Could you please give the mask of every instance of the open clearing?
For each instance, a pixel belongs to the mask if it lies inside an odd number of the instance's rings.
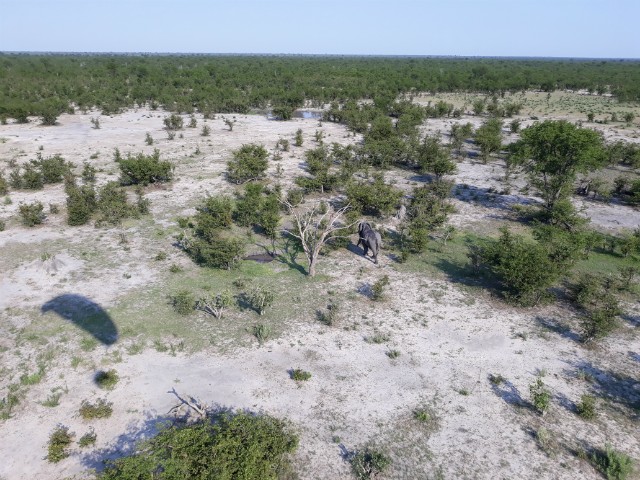
[[[291,421],[301,438],[294,462],[302,479],[351,479],[348,457],[354,450],[370,443],[387,451],[393,460],[387,478],[517,478],[600,479],[600,475],[580,452],[608,444],[640,461],[640,307],[636,298],[628,298],[621,328],[593,349],[579,343],[574,312],[562,304],[518,310],[475,286],[466,285],[455,275],[455,262],[465,264],[464,234],[494,234],[502,224],[518,225],[509,205],[533,200],[520,192],[524,179],[512,179],[512,191],[503,195],[503,162],[496,160],[484,165],[467,157],[458,164],[452,223],[459,232],[447,247],[434,244],[427,253],[401,265],[390,251],[384,249],[377,267],[356,248],[335,250],[320,259],[317,278],[306,277],[304,257],[262,264],[244,260],[239,269],[227,272],[197,267],[175,244],[178,217],[191,215],[206,194],[232,193],[235,189],[223,176],[232,151],[247,143],[260,143],[272,152],[280,137],[292,141],[297,128],[303,129],[304,144],[282,154],[280,175],[275,161],[270,161],[269,178],[287,190],[303,170],[304,150],[313,147],[315,130],[323,130],[326,142],[351,143],[359,141],[341,125],[300,118],[285,122],[268,120],[264,115],[239,115],[231,132],[219,118],[205,120],[197,115],[198,128],[185,128],[171,141],[163,127],[164,112],[137,108],[115,116],[100,116],[100,129],[91,128],[96,113],[62,115],[55,127],[41,127],[37,123],[0,125],[0,167],[8,171],[8,162],[26,163],[40,152],[46,156],[58,154],[80,166],[86,160],[98,169],[98,186],[118,177],[113,151],[150,153],[156,148],[175,165],[175,181],[146,189],[152,213],[113,228],[66,226],[64,187],[59,183],[37,191],[10,191],[11,202],[0,203],[0,217],[8,226],[0,235],[0,397],[17,390],[22,395],[10,418],[0,421],[0,478],[7,479],[91,478],[91,468],[101,469],[102,460],[128,452],[134,440],[152,434],[177,401],[172,389],[211,405],[265,412]],[[276,294],[274,305],[261,317],[248,308],[233,307],[220,321],[202,312],[180,317],[170,306],[169,296],[186,287],[199,295],[228,288],[238,295],[238,278],[250,285],[268,285]],[[640,226],[640,212],[630,206],[581,201],[595,229],[618,234]],[[47,438],[57,424],[68,425],[78,438],[94,427],[98,439],[94,448],[73,447],[71,456],[54,465],[45,461]],[[565,92],[550,100],[530,93],[523,112],[523,127],[532,123],[528,116],[577,119],[581,109],[563,116],[562,99],[578,95]],[[60,205],[60,214],[49,214],[43,225],[29,229],[19,224],[18,205],[32,201]],[[529,386],[540,372],[553,395],[549,411],[542,417],[529,409]],[[102,398],[114,403],[110,419],[82,420],[77,413],[82,401]],[[588,422],[575,414],[575,405],[586,392],[598,396],[598,418]],[[638,126],[619,125],[598,125],[607,138],[638,142]],[[99,389],[93,379],[97,371],[115,369],[121,379],[111,392]],[[316,312],[336,300],[342,305],[337,326],[319,323]],[[445,133],[453,121],[480,123],[481,119],[466,114],[462,119],[429,119],[423,129]],[[408,171],[389,171],[385,177],[406,189],[421,180]],[[386,275],[391,279],[382,302],[371,301],[367,293],[375,281]],[[261,347],[250,331],[257,323],[271,326],[271,336]],[[300,367],[313,375],[307,382],[294,382],[287,371]],[[535,439],[542,426],[552,438],[546,452]],[[265,253],[257,233],[250,238],[249,253]],[[432,412],[429,422],[419,422],[413,413],[420,408]],[[44,406],[48,398],[59,393],[58,406]],[[199,135],[205,121],[212,131],[209,137]],[[112,338],[99,331],[110,321]],[[384,227],[394,229],[395,219],[388,218]],[[504,377],[501,383],[490,382],[491,375]],[[147,132],[155,140],[151,146],[144,141]]]

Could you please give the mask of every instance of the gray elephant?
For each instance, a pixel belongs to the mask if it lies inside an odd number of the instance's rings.
[[[380,234],[372,229],[371,225],[367,222],[360,222],[358,229],[359,239],[357,246],[362,245],[365,258],[370,248],[375,264],[378,264],[377,257],[382,246],[382,242]]]

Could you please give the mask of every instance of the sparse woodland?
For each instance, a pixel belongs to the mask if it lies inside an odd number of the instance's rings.
[[[94,475],[98,478],[571,478],[632,479],[640,470],[640,308],[640,124],[640,68],[633,61],[453,59],[420,58],[43,56],[1,54],[0,59],[0,272],[0,431],[7,440],[1,456],[19,459],[0,470],[3,479],[29,463],[42,476]],[[368,221],[383,243],[377,263],[365,256],[357,231],[360,221]],[[45,431],[37,434],[29,418],[36,412]],[[27,448],[20,438],[36,438]]]

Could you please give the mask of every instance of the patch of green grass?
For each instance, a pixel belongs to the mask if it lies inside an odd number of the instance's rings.
[[[98,340],[93,337],[83,337],[80,341],[80,347],[83,351],[88,352],[95,350],[99,343]]]
[[[58,391],[50,394],[47,398],[47,399],[41,402],[41,405],[51,408],[55,407],[59,405],[59,401],[62,395],[62,392]]]
[[[400,351],[396,349],[394,349],[387,351],[386,354],[389,358],[394,359],[398,358],[401,354],[401,352]]]
[[[89,431],[82,436],[77,442],[80,448],[86,448],[90,446],[94,445],[97,439],[97,435],[94,430],[93,427],[90,427]]]
[[[86,420],[93,419],[97,419],[108,418],[113,414],[112,402],[109,402],[105,399],[99,399],[92,403],[87,400],[83,400],[80,408],[79,413],[82,418]]]
[[[40,383],[44,377],[45,373],[45,369],[42,365],[38,370],[38,371],[32,374],[24,374],[20,377],[20,381],[21,385],[29,386],[30,385],[34,385]]]

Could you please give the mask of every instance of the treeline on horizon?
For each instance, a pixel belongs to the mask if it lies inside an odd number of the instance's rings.
[[[198,56],[182,55],[160,56],[16,54],[0,54],[0,117],[25,120],[28,115],[56,115],[77,107],[81,109],[99,108],[106,115],[123,109],[147,104],[180,113],[246,113],[252,110],[269,108],[289,110],[303,106],[306,100],[317,107],[333,101],[343,103],[349,100],[370,99],[386,103],[399,95],[414,92],[470,92],[492,94],[530,90],[586,89],[600,93],[612,93],[620,102],[640,100],[640,61],[599,60],[401,57],[235,56]]]

